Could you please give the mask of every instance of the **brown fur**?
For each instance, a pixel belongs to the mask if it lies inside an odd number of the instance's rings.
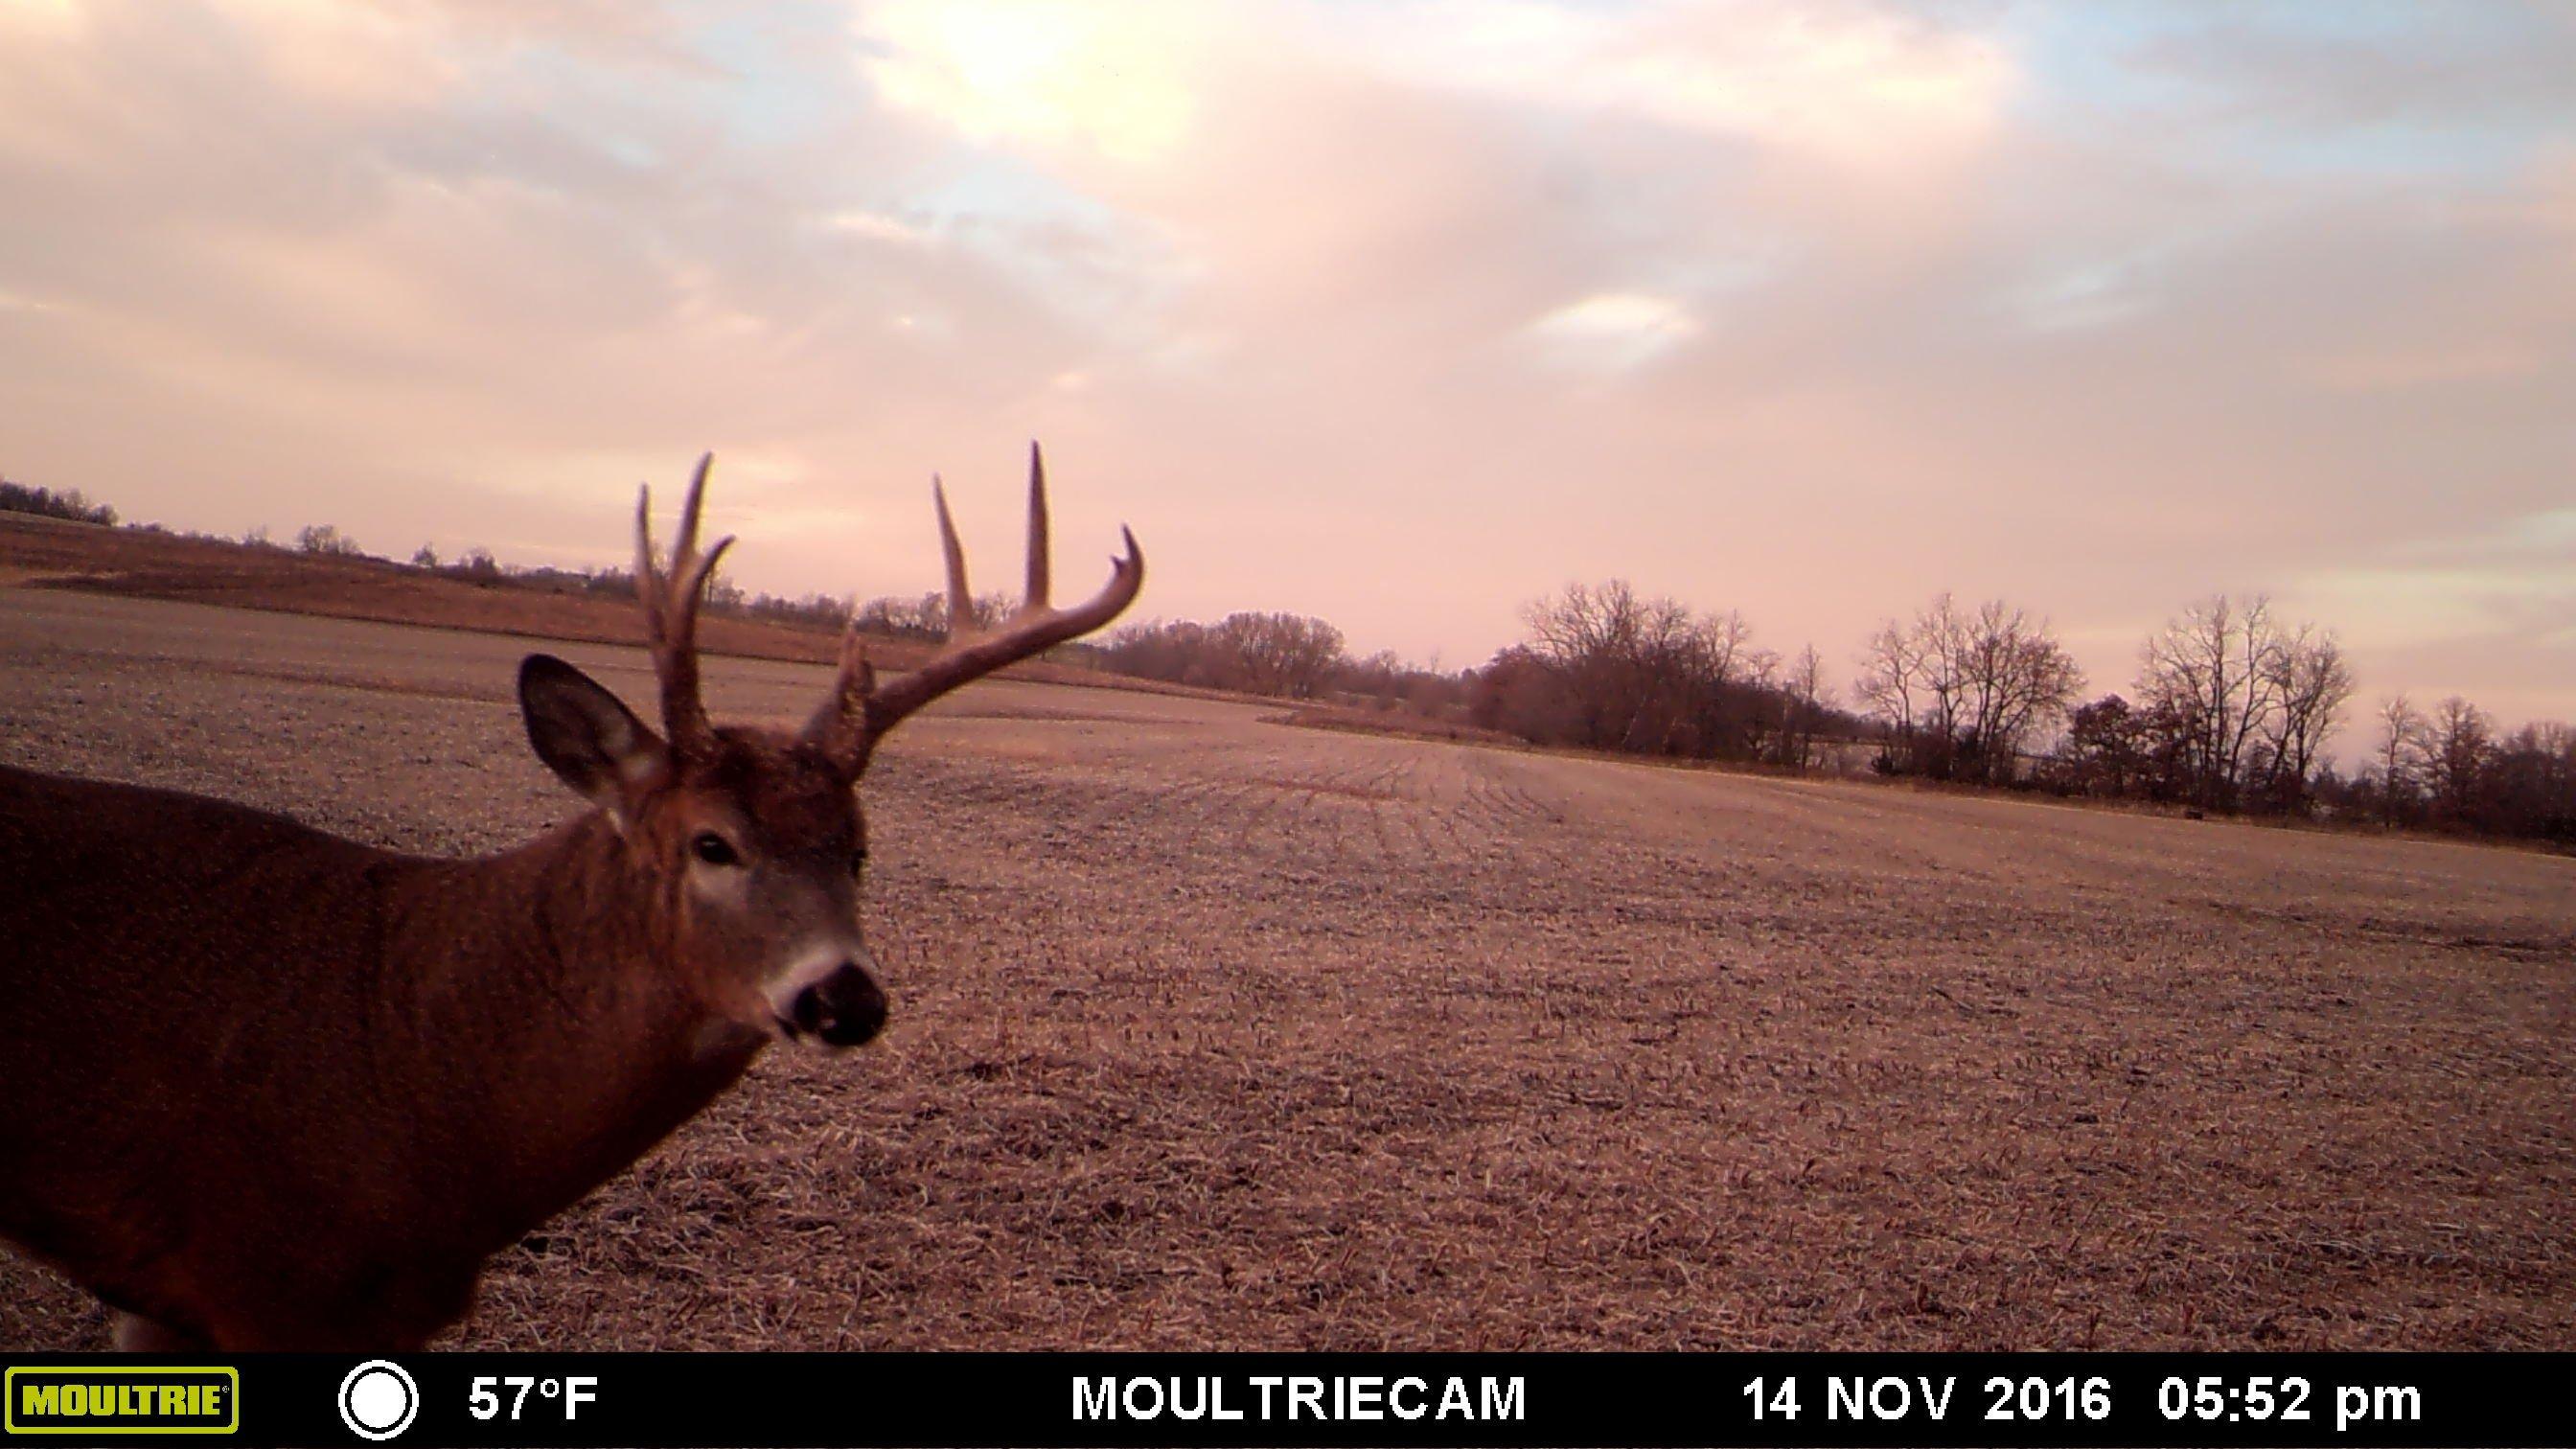
[[[348,842],[279,816],[195,796],[0,769],[0,1148],[0,1227],[111,1302],[180,1338],[232,1349],[413,1346],[463,1314],[482,1260],[630,1163],[737,1079],[769,1035],[721,1008],[732,982],[687,951],[689,906],[672,862],[699,818],[712,811],[750,822],[760,850],[829,861],[845,878],[859,824],[849,785],[796,746],[729,731],[719,758],[654,797],[623,836],[596,810],[516,850],[472,862],[404,856]]]

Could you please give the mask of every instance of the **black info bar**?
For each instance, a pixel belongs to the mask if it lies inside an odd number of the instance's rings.
[[[1403,1353],[1399,1354],[531,1354],[255,1355],[218,1358],[6,1357],[8,1443],[144,1443],[173,1436],[260,1445],[1517,1445],[2576,1445],[2569,1389],[2576,1354]]]

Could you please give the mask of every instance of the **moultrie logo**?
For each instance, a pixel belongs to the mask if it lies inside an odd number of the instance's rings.
[[[143,1367],[142,1366],[10,1367],[5,1372],[5,1428],[11,1434],[232,1434],[239,1425],[239,1375],[230,1367]]]

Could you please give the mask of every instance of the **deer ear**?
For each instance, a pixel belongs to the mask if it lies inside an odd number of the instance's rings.
[[[567,786],[624,821],[641,795],[668,779],[672,760],[667,745],[610,691],[565,661],[546,654],[532,654],[522,662],[518,689],[525,723],[534,752]]]

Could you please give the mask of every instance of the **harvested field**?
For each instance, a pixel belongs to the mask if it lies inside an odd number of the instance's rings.
[[[498,633],[550,640],[640,644],[641,634],[631,596],[561,592],[525,582],[478,583],[369,558],[350,558],[0,512],[0,587],[27,586],[283,613]],[[709,652],[792,662],[830,663],[839,655],[839,632],[712,610],[701,622],[700,641]],[[1126,676],[1058,658],[1014,665],[1010,677],[1199,697],[1240,698],[1229,694]],[[916,639],[877,638],[870,641],[871,656],[882,668],[910,668],[930,651]]]
[[[897,734],[873,772],[870,928],[897,1004],[883,1045],[836,1059],[782,1051],[646,1162],[497,1260],[457,1346],[529,1348],[2562,1347],[2576,1339],[2576,860],[1611,763],[1265,723],[1255,706],[990,681]],[[237,797],[383,844],[456,853],[516,842],[574,808],[527,752],[508,690],[523,640],[0,587],[0,761]],[[105,1314],[24,1259],[0,1258],[0,1347],[102,1346]],[[718,716],[801,718],[826,676],[806,664],[716,658],[707,667]],[[601,643],[561,651],[639,701],[651,678],[640,655]]]

